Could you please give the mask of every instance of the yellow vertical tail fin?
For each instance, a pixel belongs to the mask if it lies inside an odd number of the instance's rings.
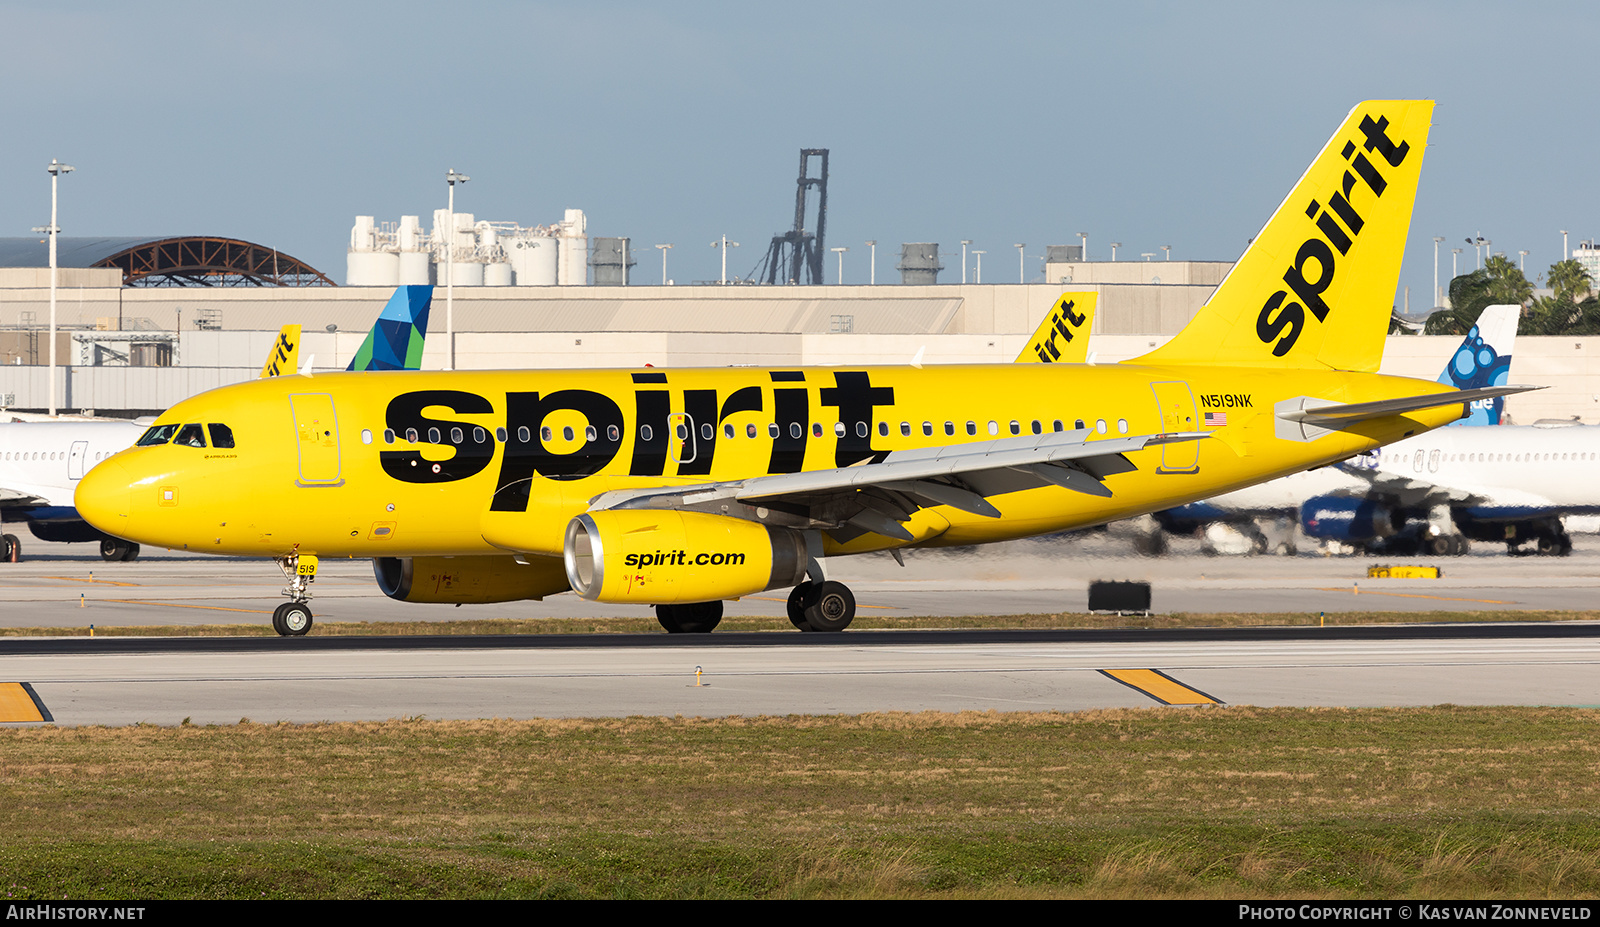
[[[1097,303],[1097,293],[1093,291],[1064,292],[1055,303],[1016,360],[1017,363],[1037,362],[1048,363],[1083,363],[1087,360],[1089,338]]]
[[[282,327],[264,365],[260,377],[267,378],[297,372],[298,347],[300,343],[302,326],[297,324],[290,324]]]
[[[1195,318],[1169,343],[1130,363],[1260,365],[1327,368],[1374,373],[1379,367],[1431,122],[1433,101],[1366,101],[1355,107]]]

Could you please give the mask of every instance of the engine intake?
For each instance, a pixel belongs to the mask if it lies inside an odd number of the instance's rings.
[[[588,513],[573,519],[566,529],[563,558],[570,587],[586,600],[615,603],[664,604],[705,602],[742,596],[769,589],[797,585],[804,579],[808,557],[804,537],[799,532],[720,515],[664,510],[617,509]]]
[[[1301,507],[1301,522],[1303,530],[1308,536],[1343,541],[1363,541],[1389,537],[1397,532],[1396,515],[1390,507],[1368,499],[1339,496],[1320,496],[1307,500]]]

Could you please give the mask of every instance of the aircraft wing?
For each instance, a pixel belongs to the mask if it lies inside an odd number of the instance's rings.
[[[1453,505],[1479,505],[1488,501],[1487,497],[1466,490],[1442,486],[1436,483],[1403,475],[1368,469],[1346,462],[1334,465],[1338,469],[1368,485],[1370,492],[1398,499],[1402,505],[1417,506],[1446,504]]]
[[[1076,430],[887,453],[881,460],[859,465],[665,489],[619,490],[601,494],[591,503],[591,511],[615,508],[653,508],[695,510],[748,517],[755,508],[768,510],[762,520],[793,527],[833,529],[840,541],[869,532],[908,541],[915,539],[903,525],[917,509],[942,505],[990,518],[1002,516],[989,497],[1052,485],[1103,498],[1113,495],[1103,482],[1110,475],[1137,470],[1124,454],[1152,446],[1207,438],[1208,432],[1187,432],[1089,440],[1090,430]]]
[[[0,487],[0,509],[6,508],[50,505],[49,499],[30,492]]]

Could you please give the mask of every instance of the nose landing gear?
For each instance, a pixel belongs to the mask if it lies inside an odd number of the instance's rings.
[[[275,558],[275,562],[283,572],[289,583],[281,592],[292,600],[279,606],[273,612],[272,627],[281,636],[305,636],[313,627],[313,616],[308,604],[311,597],[308,588],[310,583],[314,582],[318,561],[314,555],[302,555],[297,553],[288,557]]]

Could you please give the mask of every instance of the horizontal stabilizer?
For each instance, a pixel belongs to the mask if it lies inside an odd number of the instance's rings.
[[[1470,403],[1545,388],[1536,386],[1508,385],[1398,398],[1364,403],[1316,405],[1297,409],[1282,409],[1276,413],[1280,420],[1329,429],[1337,430],[1362,421],[1458,403]]]

